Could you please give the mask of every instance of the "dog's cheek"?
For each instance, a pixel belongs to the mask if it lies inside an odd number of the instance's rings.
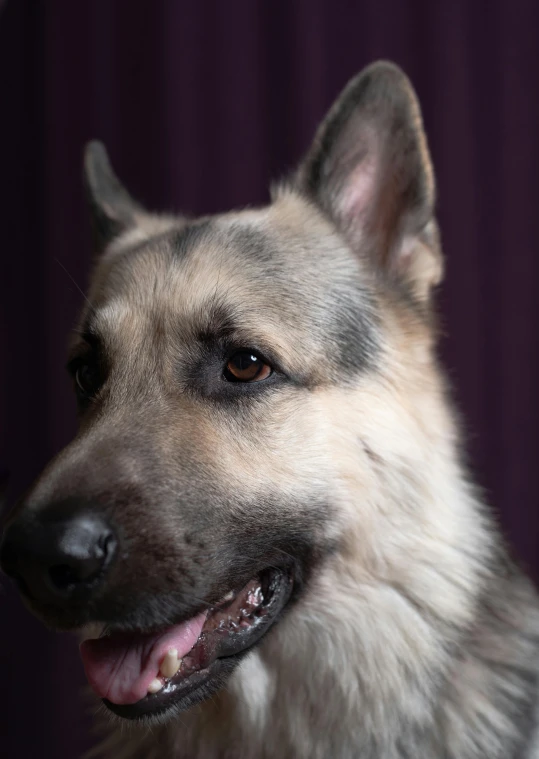
[[[203,597],[223,589],[226,583],[243,580],[266,565],[294,560],[307,567],[335,541],[338,523],[334,501],[337,492],[326,435],[327,421],[323,417],[319,401],[310,391],[294,389],[273,394],[234,413],[217,409],[209,404],[195,404],[184,410],[176,426],[171,422],[161,437],[154,437],[155,465],[146,475],[141,498],[117,505],[116,517],[124,536],[125,556],[111,575],[111,585],[120,596],[128,598],[130,592],[158,595],[183,593]]]
[[[212,468],[221,482],[225,482],[229,491],[247,494],[253,499],[275,489],[301,500],[311,497],[323,497],[331,465],[327,453],[323,419],[313,393],[303,388],[284,388],[256,401],[235,413],[224,414],[217,420],[209,419],[208,439],[212,440],[208,452]]]

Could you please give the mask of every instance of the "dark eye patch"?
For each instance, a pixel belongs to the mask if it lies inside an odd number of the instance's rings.
[[[234,342],[221,338],[210,339],[207,335],[205,340],[196,346],[191,346],[190,356],[179,356],[177,377],[180,390],[196,396],[211,399],[221,403],[234,403],[241,397],[245,398],[259,396],[288,380],[294,383],[294,379],[289,377],[276,360],[257,345],[256,348],[245,348],[245,343]]]

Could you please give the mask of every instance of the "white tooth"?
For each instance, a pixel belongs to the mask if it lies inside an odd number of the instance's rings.
[[[178,654],[177,649],[170,649],[165,656],[160,667],[160,674],[167,678],[173,677],[179,670],[182,660],[178,658]]]
[[[156,678],[152,680],[148,687],[148,693],[154,694],[156,693],[163,688],[163,683],[160,679]]]

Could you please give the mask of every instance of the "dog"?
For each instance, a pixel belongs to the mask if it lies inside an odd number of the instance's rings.
[[[51,462],[11,516],[1,546],[2,567],[17,582],[30,609],[52,627],[82,633],[81,656],[90,684],[113,721],[100,755],[116,759],[526,759],[539,758],[538,712],[539,610],[535,588],[514,563],[463,462],[459,425],[436,353],[438,331],[434,294],[444,270],[435,212],[435,183],[417,99],[405,74],[392,63],[378,61],[348,83],[320,127],[299,169],[273,189],[269,206],[196,219],[151,214],[130,197],[113,172],[102,143],[90,143],[85,154],[85,179],[90,201],[97,259],[88,298],[68,360],[81,417],[77,437]]]

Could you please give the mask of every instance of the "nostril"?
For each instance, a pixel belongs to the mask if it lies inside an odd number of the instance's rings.
[[[106,561],[109,561],[112,557],[116,549],[116,540],[114,535],[111,531],[107,533],[102,535],[99,540],[98,543],[102,551]]]

